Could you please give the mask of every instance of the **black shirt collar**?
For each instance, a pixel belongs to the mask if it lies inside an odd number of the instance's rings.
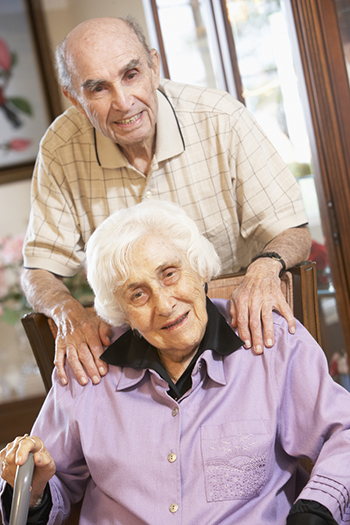
[[[139,339],[133,334],[132,329],[126,332],[107,348],[100,358],[108,364],[123,367],[128,367],[139,370],[146,369],[152,369],[159,373],[162,378],[168,382],[170,389],[168,393],[175,399],[179,399],[192,386],[191,374],[194,366],[199,356],[206,350],[211,350],[216,352],[221,355],[229,355],[242,346],[243,342],[235,333],[213,303],[207,298],[206,305],[208,316],[208,321],[205,333],[197,352],[189,365],[175,385],[171,379],[160,360],[156,348],[151,345],[143,338]]]

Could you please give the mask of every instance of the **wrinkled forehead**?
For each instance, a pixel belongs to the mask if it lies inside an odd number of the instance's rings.
[[[73,30],[68,36],[66,40],[66,56],[67,64],[72,73],[79,74],[81,71],[98,66],[103,67],[107,67],[116,61],[128,60],[129,57],[145,57],[146,53],[142,44],[134,32],[124,21],[116,20],[112,22],[107,20],[102,19],[90,24],[82,24]]]

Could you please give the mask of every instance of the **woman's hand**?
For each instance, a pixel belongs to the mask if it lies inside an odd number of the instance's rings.
[[[45,447],[41,439],[35,436],[30,436],[26,435],[17,438],[0,451],[1,469],[1,476],[9,485],[14,486],[17,467],[24,464],[28,457],[29,452],[33,452],[34,464],[34,470],[30,502],[30,506],[34,506],[40,499],[45,489],[47,483],[55,473],[56,469],[55,464],[53,459]]]

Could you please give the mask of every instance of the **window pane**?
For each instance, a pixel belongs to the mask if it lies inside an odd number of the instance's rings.
[[[220,87],[220,71],[214,69],[213,63],[219,64],[219,59],[214,57],[216,53],[213,46],[209,44],[210,22],[208,16],[208,5],[207,1],[191,0],[157,0],[158,12],[171,79],[180,82],[209,87]]]
[[[225,0],[233,34],[246,104],[248,108],[254,115],[299,182],[309,223],[309,228],[313,241],[310,259],[315,260],[317,264],[318,286],[322,343],[330,363],[340,356],[333,355],[335,347],[342,358],[345,353],[345,346],[339,321],[336,301],[321,222],[312,166],[311,152],[298,89],[298,81],[294,68],[292,53],[286,24],[279,0]]]

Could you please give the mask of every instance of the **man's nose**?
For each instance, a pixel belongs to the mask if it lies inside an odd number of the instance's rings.
[[[113,109],[117,110],[115,111],[120,111],[125,113],[129,111],[132,105],[132,95],[129,93],[127,88],[124,88],[120,86],[114,88],[112,96],[113,96],[112,103]]]

